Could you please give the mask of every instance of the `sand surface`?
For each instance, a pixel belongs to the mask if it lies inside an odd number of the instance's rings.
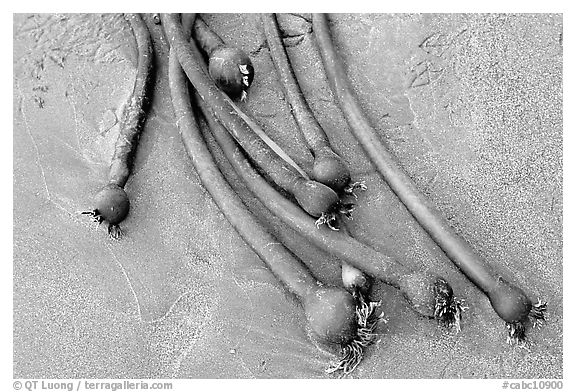
[[[153,104],[139,146],[134,172],[126,186],[132,204],[121,241],[115,241],[79,212],[90,209],[93,196],[104,184],[118,129],[119,113],[135,79],[136,47],[129,27],[121,15],[15,15],[14,20],[14,369],[14,378],[326,378],[325,368],[339,350],[317,343],[307,330],[301,305],[276,279],[227,222],[200,183],[183,146],[174,121],[167,81],[167,45],[160,27],[147,18],[157,49],[157,73]],[[468,306],[458,335],[413,312],[397,290],[377,282],[370,297],[381,300],[388,322],[378,327],[379,337],[351,378],[562,378],[562,16],[558,15],[407,15],[330,15],[335,44],[346,64],[349,78],[371,122],[421,190],[438,206],[458,232],[503,276],[518,284],[533,298],[549,301],[548,323],[541,329],[527,332],[534,343],[530,350],[508,345],[503,321],[494,313],[486,297],[464,277],[420,227],[379,176],[353,138],[326,81],[307,14],[278,17],[295,70],[308,101],[335,148],[349,164],[355,180],[366,180],[369,190],[360,194],[349,230],[356,238],[414,267],[427,269],[445,277]],[[299,137],[275,75],[258,16],[246,14],[204,16],[207,23],[227,41],[249,52],[257,73],[244,107],[301,166],[310,166],[312,158]],[[266,227],[303,260],[321,281],[339,286],[339,261],[310,245],[254,201],[248,203]],[[228,167],[226,172],[241,195],[249,195]]]

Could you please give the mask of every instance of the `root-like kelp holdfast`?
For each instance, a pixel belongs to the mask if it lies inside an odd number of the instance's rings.
[[[109,182],[94,198],[94,210],[82,213],[91,215],[97,223],[108,222],[108,234],[115,239],[120,237],[122,233],[119,225],[128,215],[130,204],[128,196],[124,189],[132,168],[132,164],[139,138],[146,119],[146,111],[150,98],[153,75],[153,48],[149,30],[139,14],[125,14],[135,37],[138,51],[137,72],[132,92],[124,106],[120,121],[120,129],[109,171]]]
[[[281,244],[265,230],[260,225],[225,180],[211,156],[201,135],[191,107],[187,81],[172,47],[169,62],[169,82],[175,114],[183,142],[198,175],[202,183],[229,222],[246,242],[266,264],[278,279],[301,300],[311,330],[323,341],[347,346],[358,339],[358,333],[364,333],[363,328],[358,326],[356,310],[357,306],[355,298],[344,289],[321,285],[301,263]]]
[[[294,196],[300,206],[309,214],[314,217],[319,218],[326,214],[338,214],[342,207],[339,197],[333,190],[325,185],[303,177],[299,172],[278,156],[276,152],[265,143],[238,114],[226,95],[217,87],[204,70],[200,54],[193,40],[189,43],[183,31],[178,14],[162,14],[161,16],[167,39],[177,55],[181,65],[192,84],[203,100],[207,102],[217,118],[257,164],[276,184]]]
[[[351,193],[357,184],[351,185],[350,171],[342,158],[332,150],[327,136],[311,111],[302,93],[282,40],[275,14],[262,14],[261,17],[272,60],[280,81],[292,114],[314,157],[314,162],[310,177],[315,180],[329,186],[338,192],[345,191]]]
[[[415,311],[425,316],[436,319],[443,324],[454,325],[458,330],[461,314],[461,307],[454,297],[452,289],[445,279],[430,273],[410,270],[390,257],[363,244],[348,235],[343,231],[334,231],[325,226],[317,227],[315,220],[270,185],[253,167],[238,145],[226,130],[215,118],[205,103],[200,102],[201,109],[211,128],[213,135],[227,159],[248,188],[267,209],[277,216],[280,220],[319,248],[371,276],[399,289]]]
[[[429,234],[461,271],[479,288],[487,295],[495,311],[506,323],[509,334],[509,342],[521,342],[525,340],[525,326],[531,319],[536,326],[541,325],[545,317],[546,303],[541,302],[533,303],[522,290],[494,272],[491,268],[472,248],[465,240],[458,236],[441,213],[422,193],[397,162],[395,158],[386,148],[364,114],[349,83],[344,66],[335,49],[331,37],[326,14],[313,14],[313,28],[327,76],[333,93],[337,98],[346,119],[354,135],[382,176],[419,223]]]
[[[208,57],[208,64],[209,74],[213,79],[217,86],[232,98],[239,98],[242,100],[246,99],[248,89],[253,81],[254,75],[254,68],[250,59],[246,53],[240,49],[232,46],[226,45],[222,39],[197,15],[194,22],[194,38]]]

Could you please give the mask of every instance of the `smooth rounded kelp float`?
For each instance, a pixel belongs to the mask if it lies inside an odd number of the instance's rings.
[[[208,58],[208,66],[209,74],[212,78],[218,87],[232,98],[246,99],[248,89],[252,83],[255,71],[252,63],[248,55],[239,48],[228,45],[197,15],[194,22],[194,27],[193,34],[194,38]]]

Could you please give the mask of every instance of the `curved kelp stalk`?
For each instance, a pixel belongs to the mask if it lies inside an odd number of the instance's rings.
[[[326,14],[313,14],[313,28],[330,86],[339,103],[352,132],[376,168],[398,197],[415,218],[460,270],[479,288],[487,295],[495,311],[505,322],[509,333],[508,342],[524,342],[526,338],[525,326],[531,319],[534,326],[540,326],[545,319],[546,303],[540,301],[533,303],[522,290],[494,272],[466,241],[457,234],[440,212],[422,193],[385,146],[363,112],[349,83],[344,66],[333,45]]]
[[[146,111],[149,104],[153,85],[153,48],[150,33],[145,23],[139,14],[125,14],[124,16],[129,23],[135,38],[138,52],[137,71],[133,89],[124,107],[120,120],[120,131],[115,146],[114,154],[109,169],[109,182],[95,197],[93,210],[81,212],[91,216],[97,223],[107,222],[109,236],[115,239],[121,238],[122,232],[119,225],[128,215],[130,204],[128,196],[124,188],[131,172],[134,157],[139,139],[146,120]]]

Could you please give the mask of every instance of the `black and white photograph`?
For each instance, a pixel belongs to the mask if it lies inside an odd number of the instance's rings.
[[[13,13],[13,62],[12,377],[9,390],[181,390],[177,381],[219,379],[380,379],[374,386],[385,389],[387,380],[419,380],[419,386],[445,379],[447,391],[456,380],[482,380],[487,389],[564,389],[563,234],[563,13],[480,13],[255,13]]]

